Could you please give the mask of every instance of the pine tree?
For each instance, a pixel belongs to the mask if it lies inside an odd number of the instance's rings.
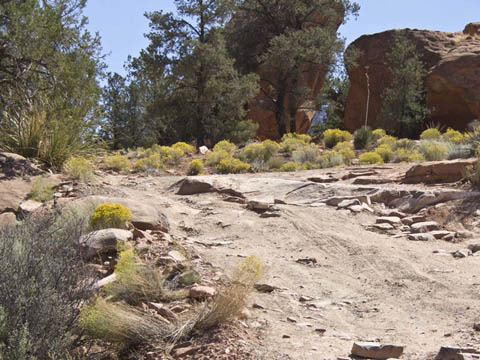
[[[426,75],[426,71],[420,57],[415,48],[414,44],[410,42],[406,34],[398,32],[394,38],[394,45],[387,58],[390,70],[392,74],[392,81],[389,87],[385,89],[382,98],[382,110],[378,120],[379,125],[390,133],[400,137],[416,137],[421,129],[425,118],[429,113],[425,103],[425,87],[424,83]]]

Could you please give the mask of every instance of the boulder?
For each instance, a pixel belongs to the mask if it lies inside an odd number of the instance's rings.
[[[383,217],[380,217],[376,219],[376,223],[379,224],[386,223],[392,225],[401,225],[401,223],[402,223],[400,218],[395,216],[387,216]]]
[[[15,214],[10,212],[5,213],[1,214],[0,215],[0,228],[2,228],[6,226],[14,226],[17,224],[17,220]]]
[[[208,151],[209,153],[209,151],[208,147],[204,146],[200,146],[199,149],[199,153],[203,155],[205,155]]]
[[[412,241],[431,241],[435,240],[435,236],[429,233],[421,233],[419,234],[410,234],[408,235],[408,239]]]
[[[116,251],[117,247],[119,241],[125,242],[129,240],[133,239],[133,233],[127,230],[115,229],[104,229],[102,230],[95,231],[81,237],[79,241],[81,247],[83,252],[86,259],[90,259],[96,255],[99,255]]]
[[[106,202],[113,203],[118,203],[130,209],[132,213],[133,217],[131,221],[134,226],[142,231],[151,230],[155,230],[164,232],[168,232],[170,228],[169,221],[162,211],[153,206],[137,200],[126,198],[95,196],[89,196],[73,201],[70,206],[73,208],[77,208],[81,210],[88,211],[101,204]]]
[[[452,254],[453,256],[453,257],[461,259],[461,258],[465,258],[472,255],[472,251],[470,249],[466,248],[467,249],[461,249],[456,251]]]
[[[473,165],[478,160],[474,159],[455,159],[457,160],[433,162],[427,162],[412,166],[406,173],[403,182],[408,184],[423,183],[447,183],[459,181],[463,178],[466,168]]]
[[[352,131],[361,127],[365,122],[367,91],[366,72],[368,71],[370,82],[370,95],[368,124],[374,128],[377,124],[377,119],[382,107],[382,95],[384,91],[391,83],[392,75],[389,69],[387,60],[388,50],[393,46],[395,34],[404,33],[415,47],[425,65],[427,72],[425,80],[427,105],[432,111],[427,121],[436,123],[461,130],[465,130],[469,122],[480,117],[480,73],[477,66],[480,61],[480,37],[470,35],[473,33],[477,34],[478,22],[466,26],[463,32],[452,33],[436,31],[404,29],[400,30],[391,30],[371,35],[364,35],[352,43],[349,47],[359,49],[361,54],[354,64],[347,69],[351,83],[345,111],[345,126]]]
[[[22,202],[19,206],[18,210],[24,215],[29,215],[31,214],[42,207],[44,205],[40,202],[39,202],[32,200],[29,200]]]
[[[215,296],[216,292],[217,291],[213,288],[205,286],[197,286],[197,285],[190,288],[189,292],[189,296],[190,298],[199,299],[204,299],[209,298]]]
[[[468,248],[471,252],[472,250],[472,253],[475,253],[479,251],[480,251],[480,242],[476,243],[473,243],[469,245],[468,244]]]
[[[469,356],[465,357],[464,354],[479,355],[480,352],[474,348],[468,347],[457,347],[443,346],[435,358],[435,360],[458,360],[469,359]]]
[[[383,344],[371,342],[354,342],[351,353],[352,355],[370,359],[378,359],[380,360],[394,358],[398,358],[402,355],[404,350],[404,346]]]
[[[177,193],[179,195],[191,195],[203,193],[215,192],[216,190],[210,182],[195,178],[190,178],[188,177],[183,180]]]

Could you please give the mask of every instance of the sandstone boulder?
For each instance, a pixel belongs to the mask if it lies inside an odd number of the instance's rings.
[[[463,354],[480,355],[480,352],[474,348],[466,347],[457,347],[443,346],[435,358],[435,360],[461,360],[470,358],[468,357],[464,357]]]
[[[352,355],[370,359],[381,359],[399,358],[403,354],[404,348],[403,346],[393,345],[384,345],[379,343],[369,342],[357,342],[354,343],[351,351]]]
[[[446,183],[459,181],[463,178],[466,168],[473,165],[478,160],[474,159],[457,159],[457,160],[434,162],[428,162],[412,166],[406,173],[403,182],[408,184],[423,183]]]
[[[104,229],[102,230],[95,231],[81,237],[79,241],[81,247],[84,254],[85,258],[89,259],[97,255],[100,255],[115,251],[117,248],[118,242],[125,242],[129,240],[133,239],[133,235],[130,231],[118,229]]]
[[[366,69],[370,78],[370,96],[368,124],[374,128],[382,105],[382,94],[391,82],[392,76],[388,68],[387,55],[394,42],[394,35],[400,32],[404,33],[415,46],[417,51],[420,55],[427,71],[426,82],[426,90],[427,106],[433,111],[427,121],[438,123],[461,130],[465,129],[472,120],[480,118],[480,69],[478,65],[480,61],[480,36],[478,36],[478,22],[466,26],[463,32],[451,33],[436,31],[404,29],[387,31],[371,35],[364,35],[352,43],[349,47],[359,49],[362,53],[357,60],[356,65],[348,67],[348,72],[351,84],[346,105],[345,118],[345,126],[350,130],[355,130],[362,126],[365,121],[367,92]]]

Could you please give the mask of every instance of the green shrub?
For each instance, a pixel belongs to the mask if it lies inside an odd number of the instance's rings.
[[[358,150],[364,149],[368,147],[374,140],[374,137],[371,128],[367,126],[363,127],[359,128],[361,129],[356,130],[353,136],[354,138],[354,148]]]
[[[213,149],[213,152],[225,151],[226,152],[231,156],[235,153],[236,149],[236,145],[227,140],[222,140],[215,145]]]
[[[355,153],[353,150],[353,144],[349,142],[340,142],[334,147],[334,151],[338,152],[342,157],[343,159],[343,163],[347,165],[350,165],[353,159],[355,159]]]
[[[5,360],[42,359],[66,359],[70,350],[74,347],[76,328],[80,305],[91,295],[93,277],[82,260],[77,240],[86,232],[87,223],[83,214],[64,211],[62,215],[55,213],[44,213],[27,219],[17,227],[3,227],[0,231],[0,358]]]
[[[83,157],[71,157],[64,165],[64,172],[69,176],[74,179],[76,179],[82,182],[86,183],[92,180],[94,175],[93,171],[93,167],[90,161]]]
[[[197,149],[193,146],[187,143],[183,142],[177,142],[171,146],[172,149],[181,151],[185,154],[193,154],[196,150]]]
[[[393,149],[403,148],[409,150],[413,150],[415,149],[417,145],[415,141],[407,138],[403,138],[396,141],[395,146]]]
[[[465,140],[465,136],[460,132],[451,128],[448,128],[446,132],[443,134],[443,138],[446,140],[456,144],[460,144],[464,142]]]
[[[394,161],[397,162],[420,162],[425,160],[424,156],[420,153],[415,151],[404,148],[399,148],[395,151],[394,156]]]
[[[105,168],[110,170],[119,171],[128,171],[130,167],[130,163],[128,159],[128,156],[117,153],[118,154],[108,156],[104,159],[103,163]]]
[[[338,129],[327,129],[323,134],[324,144],[329,148],[333,148],[336,144],[340,142],[351,141],[353,138],[351,134],[347,131]]]
[[[131,220],[133,216],[130,210],[124,206],[120,204],[108,203],[104,203],[96,207],[90,219],[90,227],[95,230],[103,229],[108,228],[126,228],[126,223]]]
[[[421,133],[420,138],[422,140],[439,140],[442,136],[441,131],[436,128],[430,128],[425,130]]]
[[[284,163],[279,169],[279,171],[284,172],[294,172],[300,169],[301,169],[301,164],[292,161],[290,162]]]
[[[251,167],[250,165],[238,159],[232,157],[221,160],[220,162],[217,166],[216,169],[218,173],[223,174],[234,174],[245,173],[249,171]]]
[[[250,144],[245,147],[242,152],[242,156],[247,162],[252,163],[259,162],[261,163],[268,162],[272,156],[273,156],[278,152],[280,148],[279,144],[271,140],[266,140],[261,143],[256,143]]]
[[[384,162],[382,158],[378,153],[374,152],[367,152],[362,154],[361,154],[359,158],[359,161],[361,165],[378,164],[383,164]]]
[[[282,138],[282,140],[280,144],[280,151],[288,154],[292,154],[293,152],[294,151],[305,146],[311,139],[303,136],[301,136],[294,134],[286,133]]]
[[[389,135],[386,135],[384,136],[378,140],[378,145],[387,145],[393,150],[397,149],[396,148],[396,146],[397,138]]]
[[[137,160],[134,164],[134,170],[138,172],[155,172],[163,170],[165,170],[165,166],[162,159],[160,154],[156,153],[157,154],[151,154],[150,156],[141,158]]]
[[[448,150],[448,159],[450,160],[464,158],[468,158],[475,154],[470,144],[465,144],[459,143],[449,142],[445,144]]]
[[[219,150],[215,151],[209,152],[206,155],[206,165],[209,166],[214,166],[218,165],[222,160],[232,157],[231,156],[227,151],[223,150]]]
[[[427,161],[439,161],[447,159],[448,155],[448,147],[444,144],[437,142],[426,141],[422,140],[420,143],[420,150],[423,155]]]
[[[296,149],[292,154],[292,160],[299,163],[303,164],[308,163],[314,163],[316,160],[319,154],[319,149],[316,145],[312,144],[309,144],[302,147]]]
[[[424,155],[415,151],[413,151],[408,155],[407,162],[421,162],[425,161],[425,157],[423,156]]]
[[[395,154],[394,152],[388,145],[384,144],[379,146],[375,149],[375,152],[380,155],[385,163],[387,163],[393,161]]]
[[[344,165],[344,161],[343,156],[339,153],[335,151],[326,151],[319,156],[317,160],[321,168],[328,168],[340,166]]]
[[[204,166],[203,161],[200,159],[195,159],[191,161],[189,165],[189,175],[196,175],[200,174],[203,170]]]
[[[285,162],[284,158],[278,156],[274,156],[276,157],[273,157],[268,161],[266,165],[268,169],[273,170],[279,170]]]
[[[385,136],[386,136],[386,131],[382,129],[376,129],[372,131],[372,133],[374,141],[378,141],[381,138]]]
[[[51,181],[47,175],[36,176],[33,182],[28,197],[34,201],[43,202],[53,199],[53,195],[55,192],[53,185]]]

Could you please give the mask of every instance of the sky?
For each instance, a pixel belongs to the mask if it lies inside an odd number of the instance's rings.
[[[405,28],[437,30],[451,32],[462,31],[467,23],[480,21],[480,0],[356,0],[361,8],[357,19],[352,18],[338,30],[346,40],[347,44],[353,41],[362,35],[375,33],[395,28]],[[102,38],[103,52],[108,55],[105,60],[108,66],[109,71],[125,74],[123,66],[129,55],[137,56],[140,50],[148,46],[148,42],[143,35],[148,32],[148,20],[142,15],[146,12],[158,10],[171,11],[175,9],[173,0],[89,0],[84,14],[89,18],[88,29],[93,33],[98,32]]]

